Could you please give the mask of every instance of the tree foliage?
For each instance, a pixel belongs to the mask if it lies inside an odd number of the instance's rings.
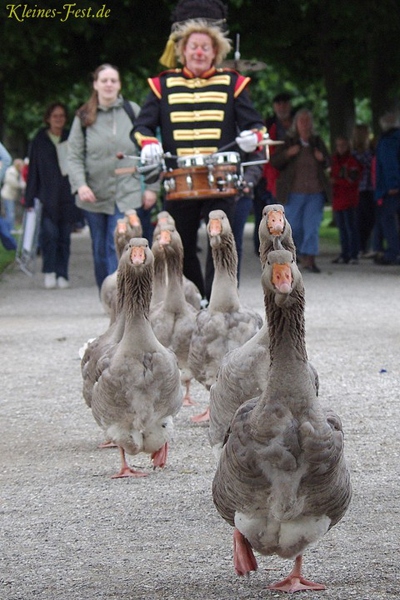
[[[278,91],[286,90],[293,93],[295,106],[306,105],[313,110],[320,128],[327,137],[350,132],[356,119],[367,118],[371,108],[373,129],[377,132],[379,114],[397,101],[400,78],[400,47],[397,40],[400,27],[400,5],[397,0],[351,0],[229,0],[228,4],[230,37],[234,40],[240,34],[240,51],[242,58],[263,61],[268,65],[264,70],[251,73],[253,81],[251,88],[253,100],[264,117],[269,111],[273,97]],[[107,62],[120,66],[123,82],[123,93],[141,104],[147,92],[146,78],[162,69],[158,62],[170,32],[170,13],[176,2],[171,0],[109,0],[108,4],[98,0],[77,0],[68,4],[60,0],[28,0],[23,4],[9,4],[7,0],[2,0],[0,34],[3,42],[0,57],[0,137],[5,133],[15,146],[25,144],[40,124],[44,106],[57,99],[66,102],[73,112],[87,98],[90,90],[90,74],[100,63]],[[25,7],[33,11],[29,17],[10,11],[13,6]],[[33,14],[38,9],[61,12],[52,18]],[[71,6],[67,19],[65,6]]]

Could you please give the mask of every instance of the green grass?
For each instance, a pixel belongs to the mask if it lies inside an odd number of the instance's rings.
[[[9,265],[14,262],[16,253],[15,251],[6,251],[2,245],[0,245],[0,273],[2,273],[7,267]]]
[[[0,241],[0,274],[4,272],[5,269],[15,261],[16,253],[17,252],[12,250],[10,251],[5,250]],[[18,234],[13,236],[16,240],[18,244],[19,241],[20,236]],[[17,228],[19,227],[18,225]]]
[[[330,207],[325,207],[323,220],[321,224],[320,231],[320,243],[321,249],[325,251],[330,252],[338,251],[340,247],[339,234],[338,227],[334,225],[332,212],[332,208]]]

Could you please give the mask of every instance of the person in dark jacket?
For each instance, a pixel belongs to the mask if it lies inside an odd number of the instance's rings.
[[[380,123],[382,133],[378,141],[376,152],[376,165],[375,200],[377,205],[376,220],[374,231],[374,250],[378,253],[374,260],[379,265],[394,265],[399,264],[399,255],[400,249],[399,238],[398,215],[400,208],[400,119],[397,111],[386,112],[381,118]],[[378,254],[382,238],[384,242],[384,254]]]
[[[44,285],[46,289],[69,287],[69,275],[68,271],[70,255],[70,245],[72,224],[77,220],[75,201],[70,188],[68,177],[62,174],[57,153],[57,146],[67,140],[68,132],[65,128],[67,120],[67,108],[63,103],[54,102],[46,109],[44,117],[45,127],[39,130],[32,142],[29,155],[29,168],[25,199],[25,205],[28,210],[33,208],[35,199],[39,199],[42,205],[42,215],[40,227],[39,242],[42,258],[42,271],[44,275]]]

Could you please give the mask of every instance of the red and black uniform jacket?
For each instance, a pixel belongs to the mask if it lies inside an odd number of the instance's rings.
[[[245,88],[251,80],[233,70],[212,68],[197,78],[186,67],[182,69],[168,70],[156,77],[148,80],[151,90],[135,123],[134,138],[140,149],[146,142],[155,141],[160,133],[164,151],[180,157],[200,154],[204,155],[216,152],[234,141],[240,131],[254,129],[265,131],[262,119],[252,104]],[[177,162],[173,159],[167,159],[167,167],[175,168]]]

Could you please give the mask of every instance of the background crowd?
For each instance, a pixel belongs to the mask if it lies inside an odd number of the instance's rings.
[[[151,212],[163,208],[171,212],[184,244],[184,274],[196,284],[203,298],[209,298],[213,274],[211,252],[207,253],[204,275],[198,251],[197,236],[200,224],[207,221],[209,211],[222,208],[231,222],[238,252],[240,273],[244,226],[251,212],[254,216],[254,251],[258,254],[258,226],[265,205],[278,202],[283,205],[293,231],[301,269],[318,274],[319,231],[326,207],[332,206],[332,226],[339,229],[340,251],[332,263],[346,265],[357,264],[361,258],[370,258],[382,266],[399,264],[400,166],[400,123],[397,111],[386,112],[381,119],[381,135],[374,141],[367,123],[356,124],[352,138],[338,136],[331,152],[315,128],[313,113],[284,90],[278,93],[264,116],[256,112],[247,89],[251,79],[231,69],[216,70],[231,49],[227,34],[225,5],[212,2],[214,14],[183,14],[181,1],[172,16],[173,25],[167,49],[160,61],[168,67],[181,63],[180,70],[168,70],[149,80],[149,93],[142,107],[121,95],[121,81],[118,66],[103,63],[93,73],[89,98],[77,111],[69,132],[67,107],[57,100],[44,109],[44,125],[32,140],[26,160],[11,157],[5,146],[0,145],[1,214],[0,238],[6,250],[17,250],[16,226],[20,224],[20,208],[31,212],[38,198],[42,207],[38,248],[41,257],[45,289],[69,287],[69,264],[72,230],[88,225],[91,237],[95,277],[99,291],[105,278],[116,270],[118,261],[113,239],[116,224],[131,208],[137,211],[150,244],[152,240]],[[242,162],[256,162],[244,170],[244,182],[230,197],[188,198],[171,201],[160,185],[161,169],[176,169],[180,158],[211,155],[227,147],[234,148]],[[258,165],[265,155],[265,131],[276,144],[268,146],[269,161]],[[147,177],[140,172],[139,165],[153,166],[152,177]]]

